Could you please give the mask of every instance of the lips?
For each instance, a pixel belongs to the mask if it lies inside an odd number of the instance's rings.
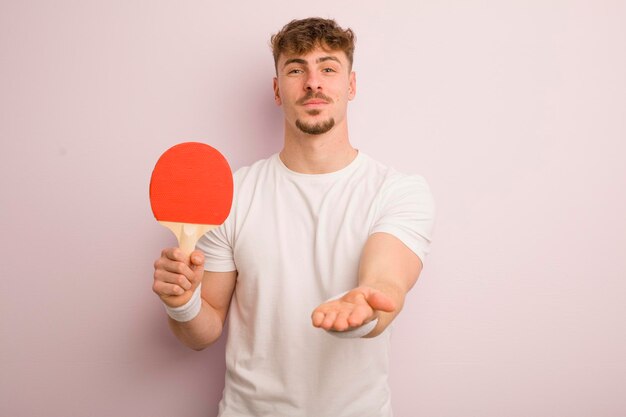
[[[328,102],[323,100],[319,100],[317,99],[315,100],[310,100],[303,103],[303,105],[317,105],[328,104]]]

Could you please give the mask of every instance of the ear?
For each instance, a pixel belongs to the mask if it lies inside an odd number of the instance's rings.
[[[356,94],[356,74],[353,70],[350,74],[349,79],[348,98],[349,100],[353,100]]]
[[[273,84],[274,98],[276,105],[281,106],[282,102],[280,96],[279,88],[278,83],[277,77],[274,77],[273,80]]]

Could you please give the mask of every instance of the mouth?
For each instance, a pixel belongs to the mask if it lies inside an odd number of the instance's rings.
[[[311,106],[317,105],[321,105],[328,104],[328,102],[323,100],[318,99],[314,99],[314,100],[305,101],[303,104],[304,106],[308,106],[313,105]]]

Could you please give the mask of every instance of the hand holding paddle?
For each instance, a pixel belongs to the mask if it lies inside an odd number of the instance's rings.
[[[178,307],[183,305],[190,300],[195,290],[200,284],[202,280],[204,270],[203,266],[204,258],[203,254],[199,251],[192,252],[190,259],[187,259],[178,248],[167,248],[162,251],[160,258],[155,261],[154,266],[154,281],[152,289],[168,307]]]
[[[233,188],[232,172],[225,158],[215,149],[205,144],[194,142],[188,142],[176,145],[165,152],[159,159],[153,171],[150,184],[150,200],[153,213],[156,219],[175,234],[178,240],[179,248],[164,249],[160,258],[155,262],[155,269],[153,289],[168,306],[175,307],[185,304],[191,297],[193,291],[200,283],[203,271],[203,255],[199,252],[194,254],[194,259],[189,259],[199,238],[207,232],[223,223],[228,216],[232,204]]]

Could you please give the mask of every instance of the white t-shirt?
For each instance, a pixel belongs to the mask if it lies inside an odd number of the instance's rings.
[[[232,210],[224,225],[206,234],[197,245],[206,255],[205,270],[221,272],[237,270],[238,276],[228,316],[228,336],[226,348],[226,379],[219,417],[388,417],[392,416],[388,382],[389,329],[377,337],[369,339],[341,339],[311,325],[311,313],[317,306],[333,296],[357,286],[359,258],[368,236],[376,232],[386,232],[397,237],[423,260],[429,249],[434,213],[434,203],[427,184],[422,177],[404,175],[384,166],[360,152],[347,167],[335,172],[315,175],[297,173],[288,169],[276,154],[234,173],[235,191]]]

